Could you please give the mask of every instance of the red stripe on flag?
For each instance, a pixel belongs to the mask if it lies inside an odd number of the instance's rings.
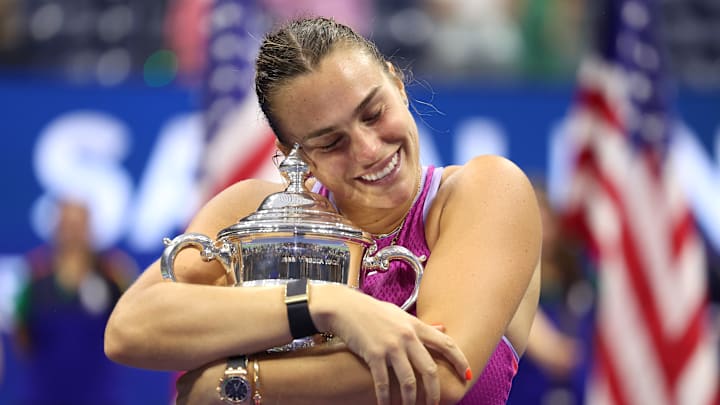
[[[600,120],[618,131],[618,133],[624,133],[624,129],[619,116],[611,106],[610,106],[602,92],[597,89],[589,88],[583,88],[578,92],[577,101],[579,105],[584,106],[598,114]]]
[[[615,405],[630,405],[629,400],[625,398],[622,388],[621,380],[617,373],[617,368],[614,363],[614,359],[609,350],[606,342],[600,330],[595,333],[595,356],[598,363],[596,370],[596,372],[602,375],[607,381],[609,393]]]
[[[252,155],[242,160],[238,165],[231,168],[228,175],[225,180],[216,186],[214,193],[216,193],[239,181],[248,179],[254,177],[257,171],[267,159],[271,159],[276,148],[275,136],[271,130],[268,131],[258,136],[259,140],[261,144]]]
[[[679,256],[682,249],[688,239],[692,237],[696,230],[693,215],[689,210],[685,210],[677,222],[673,224],[671,238],[671,253],[674,260]]]
[[[706,312],[704,306],[698,306],[693,315],[684,334],[675,340],[667,340],[662,359],[666,370],[669,383],[674,390],[681,375],[687,366],[689,361],[695,352],[700,346],[702,336],[705,329]]]

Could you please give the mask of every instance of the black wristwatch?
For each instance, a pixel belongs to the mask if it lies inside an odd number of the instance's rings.
[[[308,279],[302,278],[290,281],[286,284],[285,297],[285,301],[290,331],[293,338],[297,339],[313,335],[319,333],[311,317],[308,306],[309,299],[307,286],[308,284]]]
[[[250,404],[250,398],[252,394],[251,386],[248,377],[248,370],[247,372],[248,359],[245,355],[232,357],[228,359],[227,366],[223,376],[220,380],[217,390],[221,400],[229,404]]]

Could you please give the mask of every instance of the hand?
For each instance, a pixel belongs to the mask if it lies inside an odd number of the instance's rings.
[[[176,383],[177,397],[175,405],[206,405],[221,404],[217,391],[219,379],[223,374],[226,366],[226,361],[218,361],[188,372],[181,376]]]
[[[469,365],[465,356],[452,339],[441,331],[439,327],[430,326],[392,304],[378,300],[354,290],[339,286],[321,286],[325,290],[320,294],[314,294],[311,312],[314,321],[319,328],[330,331],[341,339],[351,351],[362,358],[369,366],[374,382],[378,405],[390,404],[390,385],[388,366],[392,367],[400,385],[403,404],[415,404],[417,396],[417,382],[415,370],[419,373],[425,390],[426,402],[434,405],[440,401],[440,383],[437,371],[438,367],[428,349],[432,349],[446,359],[454,368],[464,382]]]
[[[573,372],[582,359],[581,343],[573,337],[562,334],[559,334],[542,346],[542,350],[535,350],[528,352],[535,361],[549,374],[555,379],[566,380],[570,378]]]
[[[553,377],[561,379],[567,379],[582,359],[581,343],[574,337],[566,334],[557,327],[550,319],[544,311],[539,310],[534,318],[528,341],[526,353],[546,371]]]

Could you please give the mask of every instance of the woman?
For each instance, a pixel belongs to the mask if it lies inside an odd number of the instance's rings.
[[[532,186],[520,169],[505,159],[489,156],[476,158],[464,165],[441,169],[423,168],[419,161],[418,134],[400,72],[380,55],[374,45],[347,27],[325,18],[295,20],[270,34],[263,41],[257,61],[256,90],[262,108],[278,139],[278,148],[285,153],[297,142],[315,178],[309,186],[329,196],[341,214],[374,235],[380,247],[396,242],[428,257],[414,316],[369,295],[338,285],[309,285],[311,327],[334,334],[344,343],[283,355],[256,357],[245,366],[252,387],[265,403],[351,404],[370,403],[503,403],[518,362],[514,351],[522,354],[537,304],[541,225]],[[288,342],[292,337],[281,288],[218,288],[227,284],[225,272],[218,264],[202,262],[197,253],[177,256],[175,271],[186,283],[162,283],[158,262],[150,266],[119,302],[106,330],[106,353],[116,361],[141,368],[195,370],[181,379],[179,387],[181,403],[220,403],[215,387],[228,369],[226,359],[237,354],[256,353]],[[187,231],[212,235],[255,210],[266,195],[283,190],[283,185],[251,180],[235,184],[210,201],[192,221]],[[376,297],[402,302],[402,263],[365,290]]]

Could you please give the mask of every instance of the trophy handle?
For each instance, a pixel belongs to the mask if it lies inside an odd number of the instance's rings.
[[[406,310],[416,302],[419,291],[420,284],[424,269],[422,263],[427,259],[424,255],[417,257],[408,249],[402,246],[394,245],[388,246],[373,254],[377,245],[372,245],[369,249],[367,254],[363,260],[363,269],[376,270],[380,272],[386,272],[389,268],[389,261],[395,259],[403,260],[410,264],[414,270],[416,274],[414,289],[409,297],[399,308]]]
[[[174,264],[177,254],[182,250],[189,247],[199,250],[203,261],[207,261],[217,260],[221,263],[227,272],[231,271],[233,252],[233,246],[227,243],[223,243],[218,247],[216,242],[205,235],[198,233],[187,233],[175,237],[174,239],[164,238],[162,242],[166,245],[161,258],[161,271],[163,279],[177,281],[174,271]]]

